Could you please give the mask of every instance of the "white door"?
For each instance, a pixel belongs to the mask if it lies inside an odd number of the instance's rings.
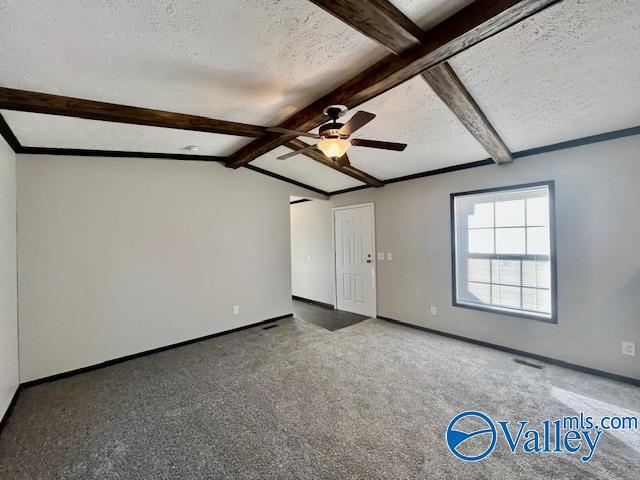
[[[376,316],[375,258],[374,231],[374,212],[372,204],[334,209],[335,254],[336,270],[336,287],[337,309],[370,316]]]

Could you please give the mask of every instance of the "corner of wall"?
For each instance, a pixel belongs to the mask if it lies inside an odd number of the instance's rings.
[[[16,154],[4,140],[0,138],[0,269],[9,273],[0,280],[0,417],[4,416],[11,404],[19,385],[18,327],[17,310],[17,215],[16,205],[17,199]]]

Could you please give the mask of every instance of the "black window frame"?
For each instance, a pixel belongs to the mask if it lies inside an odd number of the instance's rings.
[[[450,215],[452,278],[452,306],[533,320],[554,324],[558,323],[557,276],[556,222],[555,184],[554,180],[543,181],[475,190],[454,193],[450,193]],[[547,185],[549,194],[550,263],[551,273],[551,284],[550,288],[551,298],[551,316],[547,317],[516,311],[508,311],[498,307],[475,305],[471,305],[464,303],[459,303],[457,299],[456,254],[456,232],[455,197],[520,189]]]

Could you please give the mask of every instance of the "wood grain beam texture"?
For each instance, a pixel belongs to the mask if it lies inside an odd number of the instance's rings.
[[[391,54],[338,87],[312,104],[300,110],[283,121],[278,127],[304,131],[309,131],[327,120],[322,111],[327,105],[340,104],[353,108],[377,96],[470,47],[562,0],[477,0],[424,34],[419,45],[407,51],[401,56]],[[275,134],[269,134],[248,144],[233,154],[226,165],[232,168],[237,168],[289,141],[291,137]]]
[[[197,131],[248,137],[260,137],[268,133],[264,127],[197,116],[115,104],[48,94],[0,87],[0,109],[23,111],[36,113],[66,116],[95,120]]]
[[[77,117],[86,119],[188,130],[194,130],[212,133],[258,137],[267,133],[263,127],[224,121],[189,115],[114,104],[0,87],[0,109],[25,111],[35,113]],[[21,146],[0,114],[0,132],[14,150],[22,153],[77,154],[83,153],[88,156],[121,156],[132,157],[190,159],[202,161],[225,161],[221,157],[133,152],[95,151],[88,150],[44,148],[34,149]],[[339,167],[320,154],[308,154],[309,157],[371,186],[378,187],[382,186],[382,182],[353,167]],[[300,141],[293,139],[286,145],[295,150],[301,149],[300,144],[307,145]]]
[[[376,41],[396,54],[400,54],[409,49],[420,45],[423,31],[388,0],[310,0],[310,1],[366,36]]]
[[[361,33],[384,46],[393,53],[401,55],[415,47],[421,45],[424,32],[395,6],[387,0],[310,0]],[[443,62],[421,73],[423,79],[430,85],[432,89],[483,147],[496,163],[506,163],[512,160],[511,153],[476,102],[447,62]]]
[[[484,113],[477,104],[475,100],[464,86],[448,62],[444,62],[422,73],[422,76],[436,94],[451,110],[497,164],[508,163],[512,161],[512,154],[502,139],[489,121]]]

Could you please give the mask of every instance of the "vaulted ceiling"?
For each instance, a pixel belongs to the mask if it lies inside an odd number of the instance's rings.
[[[370,176],[380,181],[497,157],[483,141],[488,131],[506,154],[601,133],[640,125],[640,2],[633,0],[533,0],[492,2],[464,0],[378,0],[367,2],[279,0],[235,0],[201,1],[137,0],[128,2],[71,0],[64,2],[26,0],[0,5],[0,88],[0,113],[22,147],[198,155],[227,161],[232,166],[247,164],[330,193],[370,183]],[[378,74],[380,64],[396,66],[394,58],[405,59],[443,37],[434,27],[457,13],[458,18],[475,6],[482,15],[498,18],[500,5],[526,5],[534,10],[495,35],[491,33],[446,57],[448,67],[461,89],[453,100],[438,89],[438,62],[424,75],[410,75],[397,82],[387,80],[397,74],[387,69],[376,85],[365,79],[378,95],[352,94],[346,101],[378,116],[358,132],[358,137],[408,143],[404,153],[353,147],[348,151],[353,169],[345,173],[301,154],[284,161],[275,158],[297,146],[287,137],[271,134],[260,128],[279,125],[310,130],[317,126],[314,102],[337,91],[364,70]],[[71,104],[58,102],[56,111],[13,104],[14,93],[8,88],[192,115],[243,124],[232,128],[165,128],[163,121],[137,124],[108,121],[90,114],[60,113]],[[478,133],[464,121],[454,102],[462,102],[483,122],[487,131]],[[367,22],[352,5],[365,4]],[[190,145],[200,146],[198,153],[184,151]],[[479,8],[483,4],[498,4],[498,8]]]

